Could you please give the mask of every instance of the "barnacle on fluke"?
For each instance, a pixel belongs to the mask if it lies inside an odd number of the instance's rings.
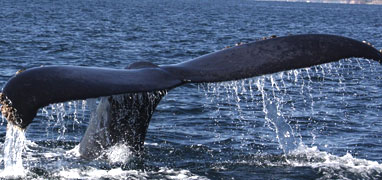
[[[18,114],[16,109],[12,107],[11,102],[3,93],[0,93],[0,97],[1,111],[2,115],[8,120],[8,122],[12,123],[18,126],[21,124],[22,120]]]

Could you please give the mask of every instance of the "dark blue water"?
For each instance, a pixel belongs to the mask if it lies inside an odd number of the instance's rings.
[[[127,157],[123,147],[115,147],[114,151],[108,153],[109,160],[86,161],[77,157],[72,149],[79,143],[89,121],[89,102],[79,101],[49,106],[41,110],[27,131],[27,148],[23,156],[26,173],[22,178],[33,179],[133,179],[358,179],[382,179],[382,67],[377,63],[362,59],[350,59],[335,63],[238,81],[213,84],[192,84],[177,88],[169,92],[155,112],[148,131],[144,157],[140,159]],[[182,0],[142,1],[129,0],[87,1],[65,0],[61,1],[0,1],[0,87],[18,70],[45,65],[72,65],[121,68],[138,61],[150,61],[157,64],[170,64],[185,61],[242,42],[254,41],[265,36],[310,33],[336,34],[370,42],[377,48],[382,48],[382,6],[329,4],[286,3],[279,2]],[[4,145],[6,120],[0,128],[0,143]],[[113,159],[124,163],[110,163]],[[2,161],[0,168],[5,168]]]

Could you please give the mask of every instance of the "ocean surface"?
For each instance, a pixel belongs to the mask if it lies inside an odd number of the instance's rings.
[[[0,155],[0,178],[41,179],[289,179],[382,179],[382,66],[378,63],[363,59],[347,59],[339,62],[230,82],[203,84],[188,84],[171,90],[162,100],[153,116],[148,131],[143,158],[131,157],[124,146],[113,147],[106,153],[108,158],[89,161],[79,158],[76,148],[87,127],[91,106],[90,101],[75,101],[51,105],[41,109],[26,133],[26,146],[22,156],[24,170],[16,169],[4,169],[4,155]],[[147,61],[157,64],[171,64],[181,62],[243,42],[250,42],[273,35],[282,36],[293,34],[313,33],[336,34],[370,42],[378,49],[382,49],[382,6],[364,5],[264,2],[245,0],[72,0],[52,1],[48,0],[1,0],[0,8],[0,88],[19,70],[33,67],[53,65],[69,65],[103,67],[122,69],[134,62]],[[0,149],[4,147],[7,121],[3,118],[0,128]]]

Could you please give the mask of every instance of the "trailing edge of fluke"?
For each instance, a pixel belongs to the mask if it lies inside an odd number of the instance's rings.
[[[304,35],[296,35],[266,39],[226,49],[205,55],[192,60],[177,64],[159,66],[146,62],[133,63],[128,69],[114,69],[73,66],[51,66],[31,68],[17,74],[6,83],[1,94],[2,113],[8,121],[22,128],[26,128],[31,123],[39,108],[54,103],[127,93],[148,92],[170,89],[186,83],[219,82],[246,78],[288,70],[307,67],[353,57],[371,59],[382,62],[382,54],[370,45],[356,40],[336,35],[308,34]]]

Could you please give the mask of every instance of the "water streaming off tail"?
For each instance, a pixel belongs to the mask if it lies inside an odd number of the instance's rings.
[[[2,160],[4,164],[4,168],[1,172],[1,178],[17,178],[26,176],[29,172],[29,165],[35,163],[37,154],[32,153],[44,153],[42,152],[36,152],[37,145],[32,142],[27,141],[25,136],[29,134],[8,122],[5,141],[3,147],[3,152]],[[64,140],[68,139],[65,133],[71,128],[69,124],[72,122],[73,130],[75,125],[82,123],[85,118],[86,101],[73,101],[70,102],[55,104],[42,108],[37,116],[43,119],[38,126],[43,133],[38,135],[41,137],[58,140]],[[50,157],[51,152],[42,156]],[[30,134],[30,136],[34,136],[34,134]],[[46,144],[50,144],[48,140]]]
[[[294,136],[295,136],[294,132],[290,125],[286,121],[282,113],[281,107],[283,102],[283,99],[275,96],[275,89],[280,90],[273,78],[273,76],[270,76],[271,83],[272,87],[272,92],[273,96],[269,96],[264,89],[265,84],[265,78],[259,78],[256,84],[262,96],[263,106],[263,111],[265,115],[265,119],[271,129],[275,131],[276,135],[276,140],[277,138],[280,148],[283,150],[284,154],[288,154],[297,147],[297,142]]]
[[[216,105],[211,117],[217,124],[217,143],[224,142],[224,132],[219,132],[219,126],[225,126],[225,122],[230,121],[236,129],[231,132],[233,141],[240,145],[230,149],[237,150],[256,152],[254,160],[260,166],[277,166],[310,167],[319,171],[322,179],[351,179],[355,178],[370,179],[381,178],[382,165],[376,161],[362,159],[366,157],[353,157],[360,151],[364,151],[368,149],[358,149],[357,145],[370,143],[373,147],[377,142],[369,141],[368,137],[355,135],[354,132],[361,131],[370,131],[372,122],[380,122],[380,98],[374,94],[381,94],[380,76],[375,77],[377,64],[366,60],[352,59],[308,68],[283,72],[245,80],[219,83],[212,83],[200,86],[209,100],[206,107]],[[262,154],[271,152],[281,154],[283,158],[272,160]],[[264,142],[267,146],[267,150],[262,150]],[[276,145],[272,152],[272,141]],[[380,131],[372,133],[378,135]],[[373,82],[366,85],[364,82]]]
[[[4,153],[3,158],[4,166],[4,170],[1,170],[1,177],[12,178],[17,178],[25,176],[26,173],[23,166],[23,162],[22,155],[25,149],[25,142],[26,140],[25,135],[25,131],[9,123],[8,123],[7,127],[6,138],[5,140],[3,149]]]
[[[327,148],[330,146],[336,147],[336,144],[325,144],[325,141],[316,142],[317,136],[323,137],[331,135],[326,134],[327,130],[333,128],[339,128],[353,122],[347,122],[345,119],[359,115],[354,113],[355,106],[361,106],[361,108],[373,102],[367,101],[362,98],[365,96],[357,93],[365,91],[365,94],[372,92],[377,91],[379,85],[378,82],[372,87],[359,86],[365,78],[370,78],[375,70],[374,64],[369,61],[354,59],[352,60],[345,60],[335,63],[326,64],[309,68],[294,70],[244,80],[218,83],[211,83],[199,86],[204,90],[206,96],[211,104],[205,106],[212,106],[212,104],[217,106],[212,114],[211,118],[216,122],[217,126],[226,119],[233,119],[230,117],[238,117],[231,122],[239,129],[232,131],[240,137],[237,141],[243,145],[258,141],[268,140],[276,142],[283,153],[287,154],[298,148],[300,144],[318,145]],[[259,121],[269,129],[270,134],[266,135],[259,135],[264,139],[259,139],[255,137],[248,137],[248,135],[257,135],[253,127],[260,126]],[[359,99],[365,102],[365,104],[358,103],[352,106],[348,99],[354,102],[354,98]],[[315,126],[318,122],[322,123],[325,120],[324,126]],[[361,77],[356,71],[363,71]],[[332,99],[328,104],[328,99]],[[218,132],[216,136],[221,136]],[[354,108],[349,110],[347,107]]]
[[[66,134],[68,132],[72,134],[78,131],[80,125],[81,126],[88,121],[89,114],[88,112],[91,108],[91,103],[88,108],[89,101],[96,101],[96,99],[93,100],[83,100],[73,101],[62,103],[52,104],[41,109],[40,113],[38,115],[41,119],[41,125],[46,129],[41,129],[46,133],[44,133],[46,137],[50,139],[63,140],[70,140]],[[73,140],[79,140],[78,138]]]

